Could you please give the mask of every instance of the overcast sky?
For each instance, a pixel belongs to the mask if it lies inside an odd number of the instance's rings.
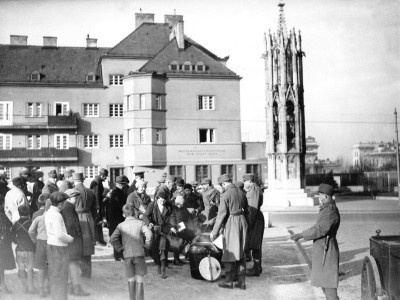
[[[399,0],[286,0],[284,9],[287,27],[301,30],[304,53],[304,77],[306,124],[306,135],[315,137],[320,145],[319,154],[320,159],[334,159],[340,156],[350,156],[352,145],[361,141],[391,141],[395,140],[394,109],[400,110],[400,6]],[[9,44],[11,34],[28,35],[28,45],[42,45],[44,36],[58,36],[58,46],[86,46],[86,34],[98,39],[98,47],[112,47],[134,30],[135,12],[154,13],[156,22],[164,22],[164,14],[180,14],[184,16],[186,35],[221,57],[230,56],[228,67],[242,77],[241,84],[242,130],[244,138],[254,141],[265,140],[265,119],[264,62],[261,56],[265,49],[263,32],[276,32],[279,12],[277,0],[203,0],[199,1],[177,0],[121,0],[117,1],[95,0],[46,0],[8,1],[0,0],[0,44]]]

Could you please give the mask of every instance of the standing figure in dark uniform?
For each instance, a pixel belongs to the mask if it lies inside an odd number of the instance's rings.
[[[292,240],[296,241],[302,238],[306,240],[313,240],[312,257],[311,286],[321,287],[327,299],[338,300],[337,290],[339,279],[339,251],[338,244],[336,237],[340,224],[340,215],[335,202],[332,198],[334,188],[327,184],[321,184],[318,189],[320,205],[321,204],[317,220],[315,225],[301,233],[295,234],[291,236]]]
[[[244,290],[246,289],[245,278],[246,268],[245,247],[248,224],[248,206],[246,197],[232,182],[228,174],[223,174],[217,179],[224,191],[222,193],[216,221],[210,236],[212,242],[219,234],[220,230],[224,225],[223,238],[223,255],[221,260],[225,266],[226,278],[224,282],[217,284],[221,288],[226,288],[233,289],[233,283],[234,279],[238,274],[239,282],[234,286]]]
[[[115,187],[112,191],[110,196],[108,220],[109,237],[110,235],[110,238],[114,231],[120,223],[124,222],[125,218],[124,218],[122,209],[126,202],[127,198],[126,194],[122,189],[125,183],[122,176],[117,176],[115,182]],[[119,262],[122,258],[122,254],[117,252],[114,248],[114,259]]]
[[[31,218],[33,214],[34,213],[39,210],[38,203],[38,199],[42,192],[43,186],[44,188],[43,178],[44,174],[40,171],[36,171],[34,176],[35,180],[33,186],[33,190],[31,202],[30,206],[31,210]]]
[[[100,171],[98,176],[92,181],[90,185],[90,189],[92,190],[95,195],[97,206],[97,218],[95,221],[95,236],[96,242],[102,245],[106,245],[103,235],[103,226],[102,226],[104,214],[104,206],[103,202],[104,196],[104,192],[103,181],[105,181],[108,176],[108,170],[102,168]]]
[[[246,256],[253,260],[253,268],[248,270],[246,274],[248,276],[260,276],[262,269],[261,263],[262,253],[262,244],[264,232],[265,223],[263,214],[260,210],[263,203],[263,193],[261,189],[255,182],[255,174],[243,174],[244,187],[249,207],[249,221],[247,245],[247,251]]]
[[[92,271],[91,260],[91,255],[93,255],[95,250],[95,242],[94,221],[96,218],[97,210],[96,199],[94,193],[83,185],[84,178],[82,173],[73,173],[73,177],[75,185],[75,189],[81,194],[77,198],[75,204],[75,208],[78,215],[82,232],[83,252],[81,260],[81,276],[84,277],[91,278]]]

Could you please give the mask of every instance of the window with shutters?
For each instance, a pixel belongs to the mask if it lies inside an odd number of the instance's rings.
[[[84,138],[84,147],[87,148],[98,148],[99,146],[99,135],[85,135]]]
[[[215,143],[215,129],[199,129],[199,143],[204,144],[208,144]]]
[[[54,136],[54,140],[55,148],[58,149],[69,149],[69,135],[67,134],[55,134]]]
[[[28,117],[41,117],[42,115],[42,103],[38,103],[30,102],[28,104]]]
[[[56,116],[69,115],[70,112],[69,107],[69,103],[67,102],[55,102],[54,105],[54,113]]]
[[[110,117],[123,117],[124,105],[122,104],[110,104],[109,107],[110,111],[109,112]]]
[[[201,110],[215,110],[215,96],[205,95],[201,95],[199,96],[198,97],[198,109]]]
[[[84,117],[99,117],[99,104],[95,104],[91,103],[92,104],[84,104]]]
[[[0,134],[0,150],[11,150],[12,148],[12,135],[10,134]]]
[[[124,138],[123,135],[110,135],[110,148],[123,148],[123,142]]]
[[[0,101],[0,125],[12,125],[13,109],[13,102],[9,101]]]
[[[27,149],[41,149],[41,136],[39,135],[28,135],[27,138]]]

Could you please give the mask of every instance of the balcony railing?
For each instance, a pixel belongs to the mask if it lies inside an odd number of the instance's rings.
[[[33,149],[19,148],[15,148],[11,150],[0,150],[0,161],[9,161],[7,162],[16,161],[25,161],[30,158],[33,161],[78,161],[78,148],[61,149],[51,148]]]
[[[45,129],[49,128],[60,129],[77,129],[77,119],[74,115],[63,116],[65,115],[59,116],[55,116],[47,115],[39,117],[22,116],[18,115],[18,116],[15,115],[9,120],[4,121],[0,120],[0,129],[41,129],[45,128]]]

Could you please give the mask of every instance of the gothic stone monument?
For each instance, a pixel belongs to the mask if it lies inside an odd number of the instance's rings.
[[[264,55],[265,63],[266,103],[267,136],[266,141],[266,154],[268,161],[268,189],[265,190],[263,207],[274,206],[295,206],[314,205],[313,200],[304,192],[305,182],[305,155],[306,151],[303,86],[303,68],[302,61],[303,55],[300,30],[296,36],[295,29],[287,31],[283,8],[285,3],[279,3],[279,14],[278,29],[275,35],[270,33],[265,36],[266,50]]]

